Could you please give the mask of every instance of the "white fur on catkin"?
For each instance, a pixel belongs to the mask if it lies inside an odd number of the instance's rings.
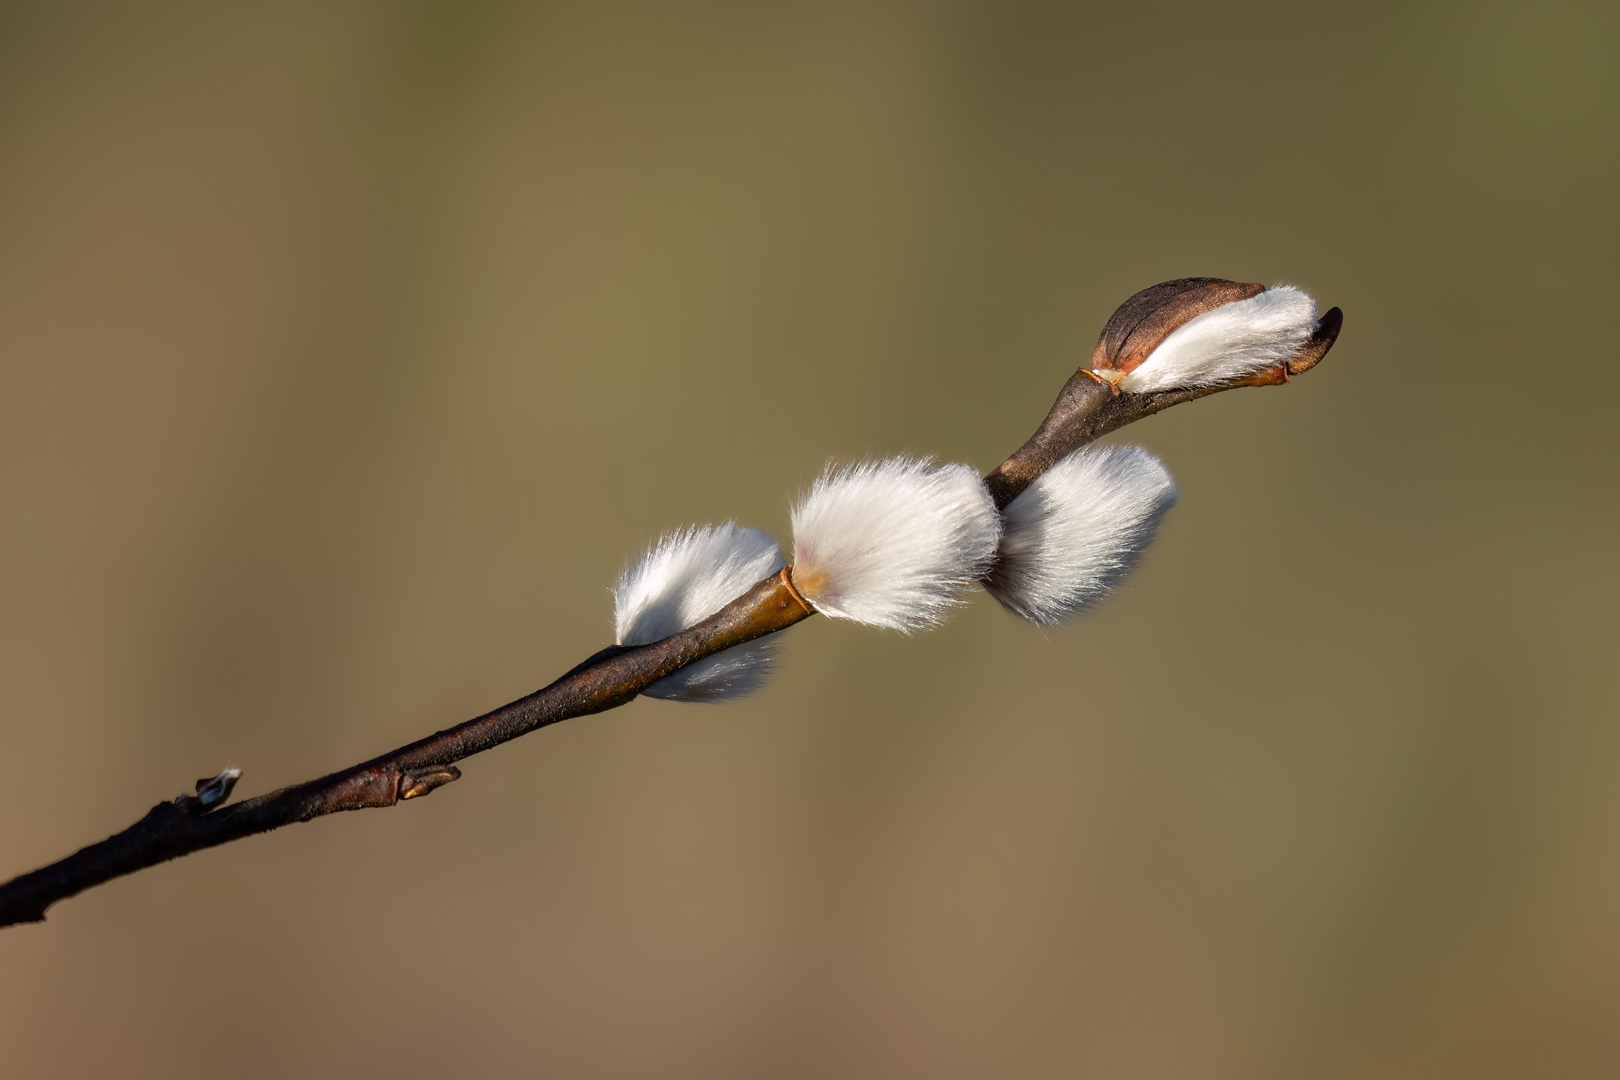
[[[1212,385],[1264,371],[1294,358],[1317,328],[1316,303],[1306,292],[1283,284],[1266,290],[1248,299],[1229,303],[1197,316],[1172,332],[1139,366],[1117,383],[1121,391],[1140,393]]]
[[[1163,463],[1139,447],[1091,447],[1071,453],[1034,481],[1007,506],[998,562],[985,588],[1010,611],[1040,625],[1053,626],[1077,614],[1106,593],[1132,569],[1142,551],[1151,543],[1161,518],[1176,500],[1175,485]]]
[[[718,526],[693,527],[664,536],[637,563],[622,574],[615,588],[615,641],[621,645],[647,645],[703,621],[783,565],[776,541],[762,532],[728,522]],[[643,691],[646,696],[688,701],[715,701],[744,695],[760,687],[774,665],[774,641],[768,637],[749,642],[688,665]]]
[[[929,459],[893,458],[827,470],[792,511],[795,586],[813,607],[828,615],[909,632],[938,625],[962,599],[966,590],[989,569],[1000,537],[1000,517],[976,470],[965,465],[934,466]]]

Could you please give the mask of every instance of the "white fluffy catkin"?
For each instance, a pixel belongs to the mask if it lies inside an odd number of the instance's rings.
[[[1106,593],[1131,570],[1142,551],[1151,543],[1161,518],[1176,500],[1175,485],[1163,463],[1139,447],[1089,447],[1068,455],[1032,483],[1007,506],[998,563],[984,587],[1010,611],[1042,626],[1054,626],[1077,614]]]
[[[663,536],[634,567],[625,569],[615,588],[615,641],[621,645],[650,644],[704,620],[783,565],[776,541],[762,532],[728,522],[718,526],[693,527]],[[687,701],[715,701],[742,696],[760,687],[774,665],[774,641],[768,637],[734,647],[683,668],[642,691],[647,696]]]
[[[1119,390],[1138,393],[1212,385],[1265,370],[1295,357],[1317,327],[1316,303],[1308,294],[1292,286],[1278,285],[1245,300],[1229,303],[1197,316],[1172,332],[1137,368],[1118,382]]]
[[[910,632],[938,625],[963,598],[965,591],[989,569],[1000,537],[1000,517],[976,470],[965,465],[934,466],[929,459],[892,458],[826,470],[792,511],[795,586],[810,604],[827,615]]]

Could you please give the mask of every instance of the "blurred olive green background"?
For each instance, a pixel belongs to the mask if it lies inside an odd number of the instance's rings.
[[[828,460],[911,450],[991,468],[1031,432],[1115,305],[1143,286],[1186,274],[1299,284],[1347,313],[1340,345],[1307,379],[1184,406],[1120,433],[1165,458],[1183,493],[1141,570],[1098,612],[1069,631],[1039,633],[980,597],[944,630],[910,639],[819,619],[789,632],[779,678],[749,701],[713,709],[650,701],[545,731],[468,762],[463,781],[396,810],[333,817],[152,869],[62,903],[45,924],[0,931],[0,1039],[6,1076],[542,1075],[572,1077],[1611,1077],[1620,1073],[1620,743],[1616,664],[1616,274],[1620,17],[1614,4],[548,6],[424,3],[5,6],[0,27],[0,875],[24,871],[104,836],[229,763],[250,795],[337,768],[527,693],[608,642],[614,576],[661,529],[730,518],[786,535],[786,504]]]

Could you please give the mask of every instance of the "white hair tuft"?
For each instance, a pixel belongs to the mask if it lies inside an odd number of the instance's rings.
[[[1161,518],[1176,500],[1175,485],[1163,463],[1140,447],[1091,447],[1071,453],[1034,481],[1007,506],[998,561],[984,587],[1008,610],[1039,625],[1054,626],[1077,614],[1111,590],[1128,573],[1153,538]]]
[[[718,526],[691,527],[662,537],[635,566],[625,570],[615,588],[615,641],[621,645],[647,645],[685,629],[709,617],[783,565],[776,541],[762,532],[728,522]],[[647,696],[677,700],[710,702],[742,696],[761,686],[773,667],[775,642],[764,638],[725,650],[683,668],[641,692]]]
[[[964,592],[990,568],[1000,536],[1000,520],[991,497],[974,468],[964,465],[934,466],[929,459],[892,458],[826,470],[792,511],[794,539],[793,584],[811,605],[827,615],[909,632],[938,625],[963,598]]]
[[[1116,382],[1121,391],[1140,393],[1213,385],[1270,369],[1297,356],[1318,326],[1315,301],[1306,293],[1292,286],[1278,285],[1247,299],[1226,304],[1194,317],[1171,333],[1137,368]]]

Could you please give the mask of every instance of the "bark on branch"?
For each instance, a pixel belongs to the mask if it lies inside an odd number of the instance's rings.
[[[790,566],[762,581],[713,616],[677,634],[646,646],[605,648],[545,688],[491,712],[341,771],[216,809],[195,795],[156,805],[130,828],[61,860],[0,885],[0,927],[43,920],[50,905],[102,883],[149,866],[258,833],[342,811],[389,806],[424,795],[460,777],[457,761],[553,723],[625,705],[651,684],[704,657],[791,626],[814,613],[793,589]],[[1343,320],[1336,307],[1321,317],[1317,333],[1292,360],[1244,379],[1215,386],[1148,394],[1119,393],[1083,370],[1071,378],[1036,434],[984,480],[1001,510],[1035,479],[1070,452],[1105,434],[1174,405],[1226,389],[1282,383],[1314,366],[1334,343]],[[1145,290],[1119,310],[1135,319],[1123,334],[1147,323],[1130,306],[1154,290]],[[1179,323],[1162,318],[1154,332],[1159,341]],[[1103,334],[1119,337],[1117,314]],[[1168,302],[1156,297],[1154,311],[1162,315]],[[1185,285],[1170,301],[1191,296]],[[1205,295],[1233,283],[1202,287]],[[228,780],[221,787],[221,802],[230,789]]]

